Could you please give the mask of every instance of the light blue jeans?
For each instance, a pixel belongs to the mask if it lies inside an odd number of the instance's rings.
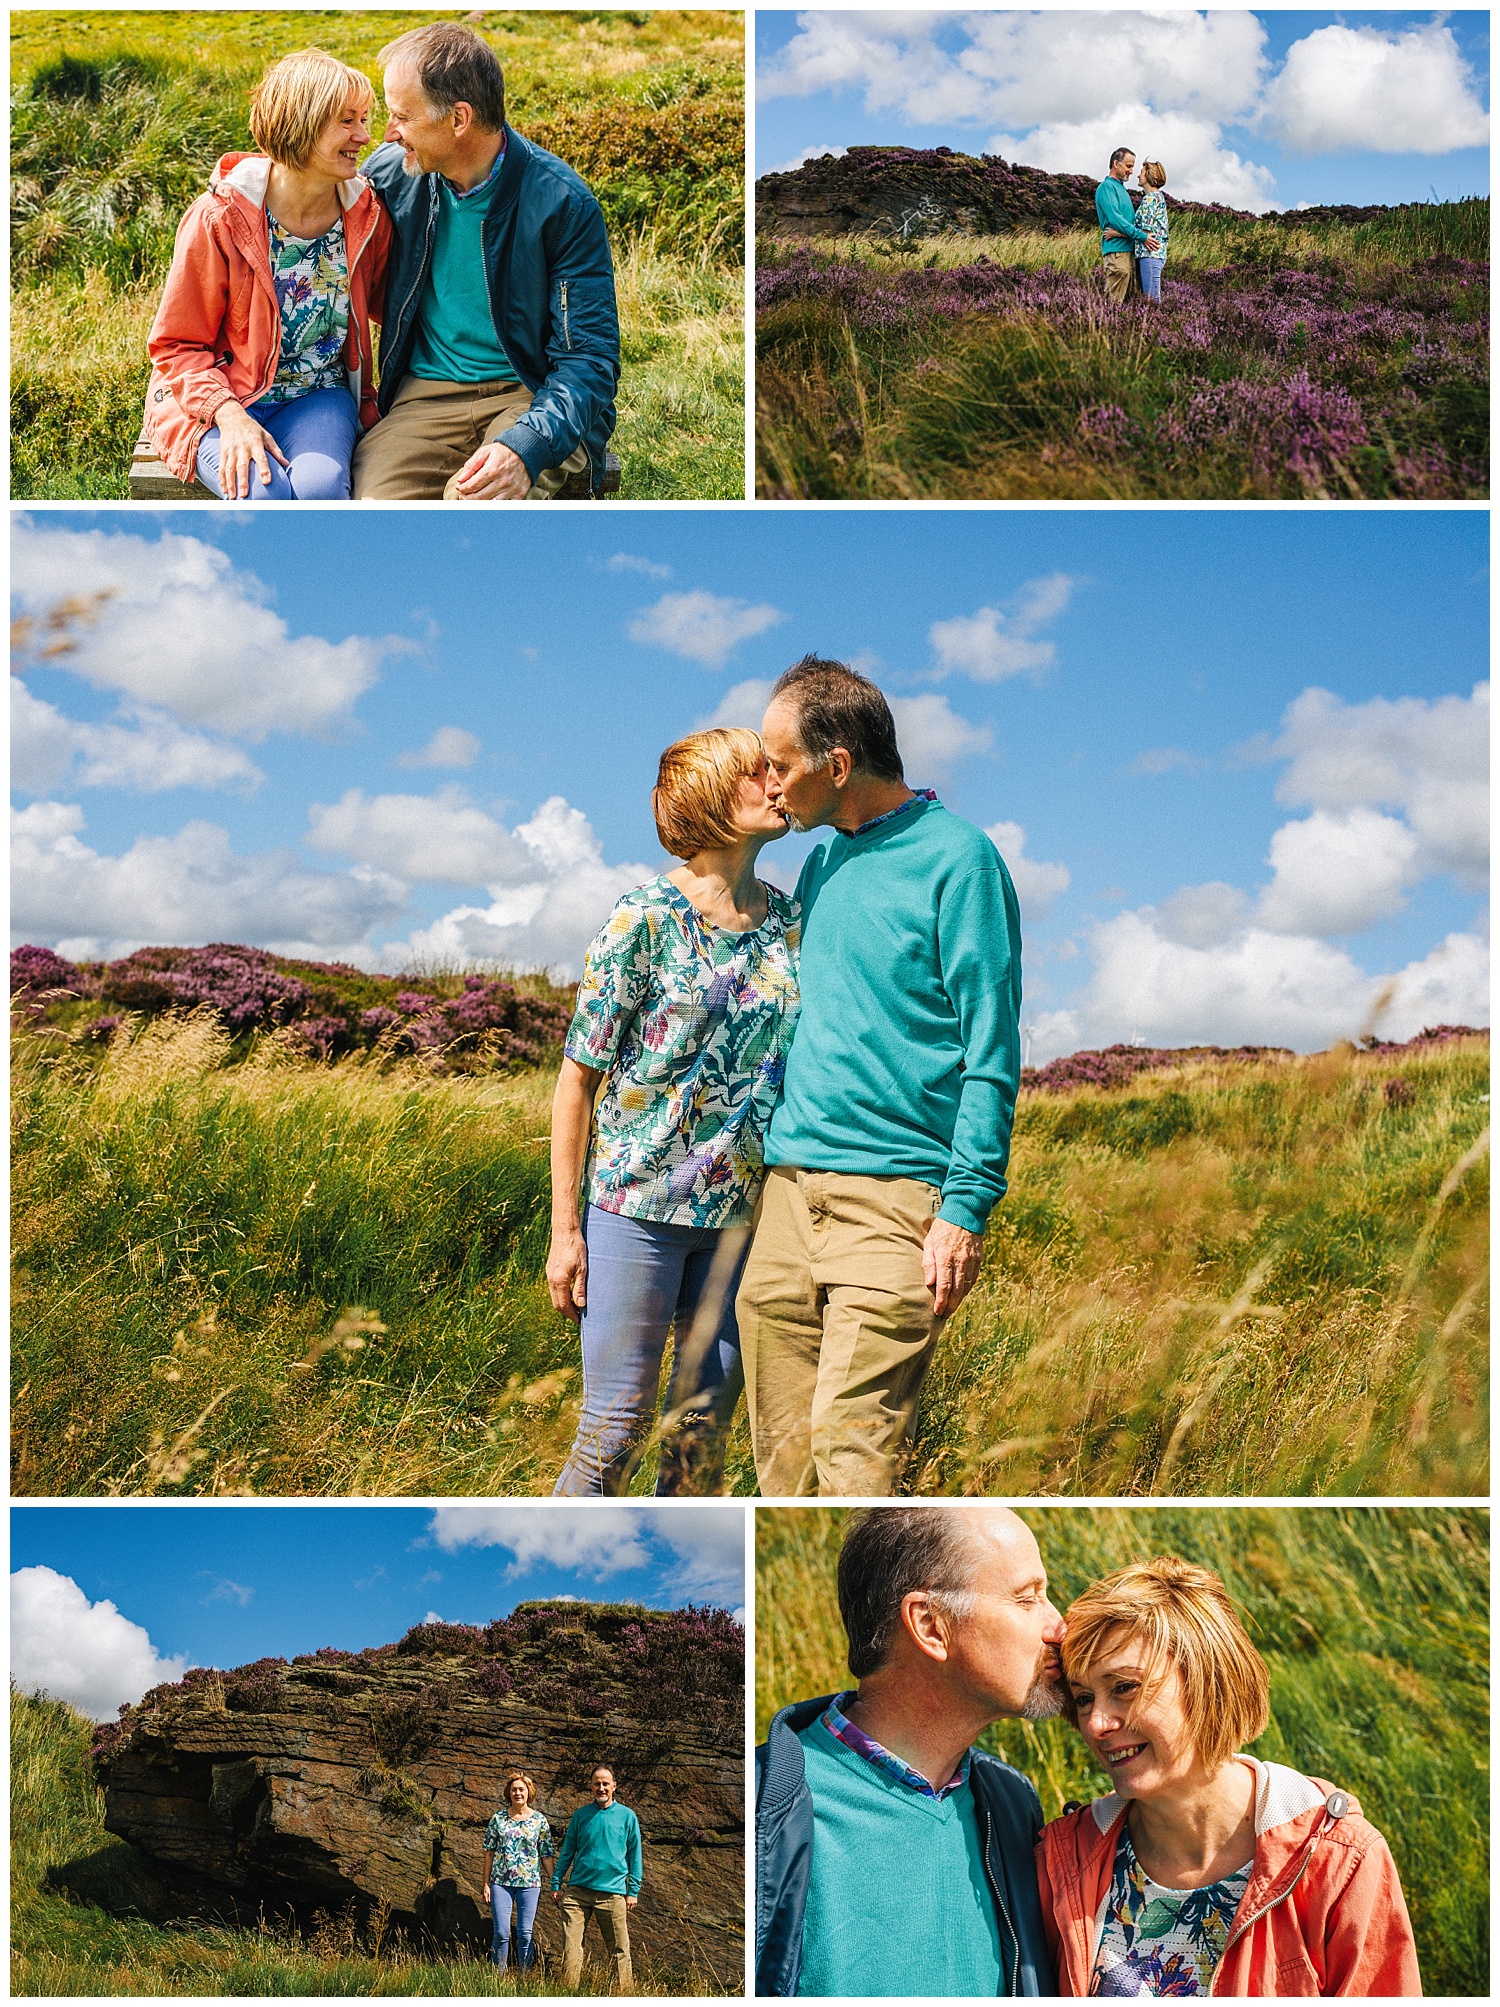
[[[674,1336],[674,1366],[663,1409],[657,1495],[717,1495],[722,1489],[725,1440],[744,1383],[734,1298],[751,1239],[749,1226],[717,1230],[639,1220],[586,1205],[581,1225],[587,1253],[586,1305],[581,1322],[583,1401],[577,1434],[553,1496],[624,1494],[651,1434],[662,1362],[669,1328]]]
[[[1143,294],[1146,298],[1159,301],[1161,297],[1161,277],[1165,262],[1163,257],[1140,256],[1137,261],[1138,271]]]
[[[534,1963],[533,1926],[541,1892],[540,1885],[506,1887],[492,1880],[491,1897],[493,1926],[491,1956],[494,1966],[503,1970],[507,1962],[511,1932],[512,1906],[515,1913],[518,1969],[524,1971]]]
[[[267,455],[272,480],[266,485],[252,463],[249,485],[249,501],[350,500],[352,458],[358,432],[358,414],[353,395],[345,388],[316,390],[286,403],[263,401],[249,407],[249,415],[270,434],[290,463],[289,470]],[[206,432],[198,446],[197,469],[202,482],[220,495],[220,431],[215,425]]]

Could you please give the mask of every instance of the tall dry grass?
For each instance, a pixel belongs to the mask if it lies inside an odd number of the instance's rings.
[[[1110,1569],[1159,1553],[1174,1553],[1221,1573],[1271,1671],[1271,1722],[1253,1751],[1352,1790],[1392,1845],[1412,1915],[1426,1993],[1474,1996],[1487,1992],[1489,1659],[1488,1516],[1483,1511],[1426,1508],[1084,1507],[1023,1507],[1041,1547],[1054,1601],[1062,1607]],[[765,1508],[756,1514],[756,1712],[758,1740],[778,1707],[849,1687],[834,1574],[846,1513],[831,1507]],[[1034,1779],[1049,1819],[1070,1799],[1088,1799],[1110,1790],[1075,1732],[1056,1722],[997,1724],[981,1741]]]

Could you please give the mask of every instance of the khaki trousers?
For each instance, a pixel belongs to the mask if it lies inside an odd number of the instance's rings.
[[[920,1180],[779,1168],[769,1171],[760,1202],[752,1246],[736,1301],[754,1453],[761,1496],[880,1496],[889,1494],[902,1447],[913,1421],[939,1327],[922,1270],[923,1244],[941,1202],[940,1188]]]
[[[621,1994],[633,1994],[633,1978],[628,1927],[628,1914],[625,1896],[570,1886],[562,1892],[561,1902],[564,1936],[564,1956],[562,1982],[565,1991],[576,1989],[581,1975],[585,1929],[590,1915],[596,1916],[606,1949],[613,1955],[618,1989]]]
[[[408,376],[403,382],[388,413],[359,442],[353,461],[353,495],[355,499],[410,500],[457,499],[456,476],[469,458],[483,444],[498,438],[530,410],[533,394],[523,386],[492,383],[460,384]],[[552,499],[568,475],[588,468],[588,456],[581,444],[560,468],[545,469],[527,494],[526,500]]]
[[[1132,252],[1107,254],[1102,257],[1106,294],[1110,303],[1121,304],[1128,298],[1132,288],[1134,257]]]

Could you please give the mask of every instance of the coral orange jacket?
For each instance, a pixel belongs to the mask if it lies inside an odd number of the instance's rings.
[[[271,162],[265,156],[229,154],[221,158],[207,191],[191,205],[178,229],[171,268],[148,343],[152,367],[145,414],[148,431],[170,473],[180,480],[193,479],[198,446],[219,408],[231,398],[248,408],[274,382],[280,354],[281,320],[270,264],[264,206]],[[361,174],[337,185],[345,229],[350,301],[345,363],[363,431],[377,422],[370,321],[381,319],[392,226],[382,202]]]
[[[1252,1873],[1209,1991],[1219,1997],[1418,1997],[1422,1991],[1411,1927],[1394,1860],[1381,1834],[1361,1816],[1356,1800],[1330,1785],[1282,1766],[1241,1756],[1257,1770],[1256,1841]],[[1088,1995],[1125,1801],[1112,1794],[1052,1822],[1044,1830],[1036,1851],[1044,1925],[1063,1997]]]

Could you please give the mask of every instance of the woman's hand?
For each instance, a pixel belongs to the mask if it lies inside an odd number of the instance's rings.
[[[271,477],[268,455],[275,458],[285,469],[289,463],[269,433],[251,418],[238,402],[231,399],[218,408],[213,421],[220,431],[220,488],[223,499],[246,499],[250,495],[251,467],[257,469],[263,485],[269,485]]]
[[[556,1309],[579,1323],[586,1304],[587,1257],[586,1247],[580,1227],[558,1227],[553,1230],[546,1266],[546,1277],[552,1302]]]

